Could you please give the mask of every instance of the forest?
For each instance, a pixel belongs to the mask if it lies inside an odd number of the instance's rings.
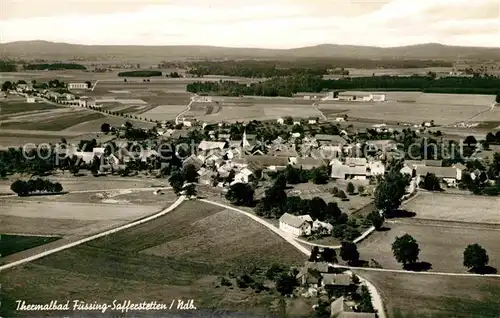
[[[158,76],[162,76],[162,72],[160,71],[138,70],[140,71],[130,71],[122,72],[118,73],[118,76],[121,77],[147,77]]]
[[[80,64],[72,63],[54,63],[50,64],[46,63],[41,63],[43,64],[24,64],[23,67],[24,70],[67,70],[86,70],[86,67]]]
[[[193,62],[187,65],[189,69],[188,73],[195,76],[215,75],[226,76],[232,76],[252,78],[266,78],[278,76],[288,76],[304,74],[313,75],[321,75],[332,74],[349,75],[349,71],[343,69],[348,68],[366,69],[387,68],[397,68],[401,69],[435,67],[452,67],[452,63],[444,61],[422,60],[370,60],[348,59],[296,59],[294,60],[249,60],[207,61],[201,61]]]
[[[287,77],[276,77],[248,85],[232,81],[206,82],[198,81],[187,85],[187,92],[229,96],[251,95],[260,96],[278,96],[289,97],[298,92],[317,92],[337,90],[359,90],[382,91],[420,91],[428,93],[478,94],[497,94],[500,88],[500,77],[456,77],[434,78],[430,76],[412,76],[408,77],[388,76],[377,76],[350,78],[335,80],[326,80],[319,76],[301,74]]]

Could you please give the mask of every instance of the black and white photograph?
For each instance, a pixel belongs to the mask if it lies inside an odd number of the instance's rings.
[[[500,32],[500,0],[0,0],[0,317],[51,317],[378,318],[500,318]]]

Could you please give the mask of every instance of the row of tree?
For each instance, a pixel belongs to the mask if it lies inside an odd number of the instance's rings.
[[[12,183],[10,188],[14,192],[19,196],[27,196],[36,193],[62,193],[63,189],[62,185],[58,182],[52,182],[49,180],[38,178],[36,179],[30,179],[27,181],[17,180]]]
[[[24,64],[23,67],[24,70],[67,70],[65,69],[72,70],[86,70],[87,68],[83,65],[75,63],[41,63],[39,64]]]
[[[118,76],[121,77],[147,77],[158,76],[162,76],[162,72],[161,71],[147,70],[138,70],[136,71],[127,71],[118,73]]]
[[[381,76],[346,78],[335,80],[326,80],[321,76],[305,74],[295,74],[287,77],[274,77],[267,80],[252,84],[240,83],[234,81],[204,82],[199,81],[186,85],[187,92],[231,96],[249,95],[262,96],[282,96],[289,97],[298,92],[318,92],[336,90],[347,90],[360,89],[376,91],[376,90],[419,91],[431,93],[480,94],[499,94],[500,78],[496,77],[476,77],[472,78],[460,77],[433,78],[428,76],[413,76],[409,77],[387,76]]]
[[[6,60],[0,60],[0,72],[16,72],[17,70],[16,64],[14,62]]]

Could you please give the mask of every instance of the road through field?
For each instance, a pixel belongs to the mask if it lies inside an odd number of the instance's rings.
[[[308,256],[310,255],[310,251],[298,242],[291,236],[282,231],[278,228],[271,224],[263,220],[257,216],[245,211],[227,205],[204,199],[200,199],[200,201],[210,204],[218,206],[238,212],[243,214],[258,222],[280,236],[289,243],[295,247],[301,252]],[[366,285],[372,297],[372,305],[377,311],[379,318],[386,318],[386,315],[381,295],[372,283],[361,277],[359,277],[362,283]]]
[[[195,98],[198,95],[194,95],[196,96],[191,97],[189,104],[187,105],[185,110],[181,111],[175,118],[175,124],[177,125],[179,124],[179,120],[180,116],[181,116],[185,113],[189,111],[190,111],[192,103],[193,103]]]

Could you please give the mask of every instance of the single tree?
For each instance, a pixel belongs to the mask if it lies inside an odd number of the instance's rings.
[[[418,261],[420,249],[418,244],[414,238],[408,234],[396,238],[392,245],[392,249],[395,259],[405,267],[409,265],[414,264]]]
[[[190,183],[184,187],[185,193],[185,195],[189,198],[196,197],[198,192],[197,193],[196,185],[194,183]]]
[[[54,185],[54,192],[59,193],[63,191],[63,189],[62,185],[58,182],[57,181]]]
[[[390,165],[389,171],[378,183],[375,193],[375,205],[377,209],[383,211],[384,215],[386,216],[390,215],[399,209],[403,198],[406,192],[406,187],[410,184],[411,176],[401,174],[402,162]]]
[[[336,253],[334,249],[330,248],[324,248],[321,254],[321,256],[322,260],[326,262],[333,263],[337,261],[336,257]]]
[[[344,261],[348,262],[349,265],[356,264],[359,262],[359,256],[360,256],[355,243],[351,242],[342,242],[341,245],[340,252],[340,256]]]
[[[319,250],[318,246],[314,246],[311,251],[310,257],[309,258],[309,262],[316,262],[319,256]]]
[[[292,294],[295,287],[299,285],[297,280],[295,276],[289,273],[285,273],[280,275],[279,275],[275,281],[276,285],[276,290],[283,295],[283,296]]]
[[[420,187],[429,191],[439,191],[441,190],[440,181],[436,176],[435,174],[431,173],[427,173],[424,178],[420,183],[419,185]]]
[[[343,190],[340,190],[338,193],[338,197],[343,201],[349,200],[348,199],[348,198],[346,194]]]
[[[496,95],[495,101],[496,103],[500,103],[500,93],[499,91]]]
[[[475,137],[471,135],[465,138],[464,143],[465,144],[470,147],[473,146],[475,146],[477,143],[477,141]]]
[[[190,165],[186,165],[184,169],[184,173],[185,181],[189,183],[193,182],[197,182],[199,176],[196,168],[194,165],[188,164]]]
[[[254,190],[249,184],[241,183],[237,183],[230,186],[225,196],[225,198],[233,204],[237,205],[250,206],[254,203]]]
[[[487,265],[489,261],[489,257],[486,250],[478,244],[471,244],[466,247],[463,254],[463,266],[470,269],[472,271],[477,271],[483,268]]]
[[[176,170],[170,175],[169,180],[168,180],[173,189],[176,194],[180,193],[181,190],[185,180],[184,175],[182,171]]]
[[[106,123],[103,123],[101,126],[101,132],[105,133],[109,133],[111,129],[111,128],[110,124]]]
[[[346,190],[349,195],[353,195],[355,191],[355,187],[353,183],[351,182],[349,182],[347,186]]]
[[[367,216],[367,218],[377,231],[381,229],[384,223],[384,219],[383,217],[378,211],[374,210]]]
[[[364,195],[365,194],[365,190],[366,190],[364,186],[363,185],[359,185],[358,188],[358,192],[360,195]]]

